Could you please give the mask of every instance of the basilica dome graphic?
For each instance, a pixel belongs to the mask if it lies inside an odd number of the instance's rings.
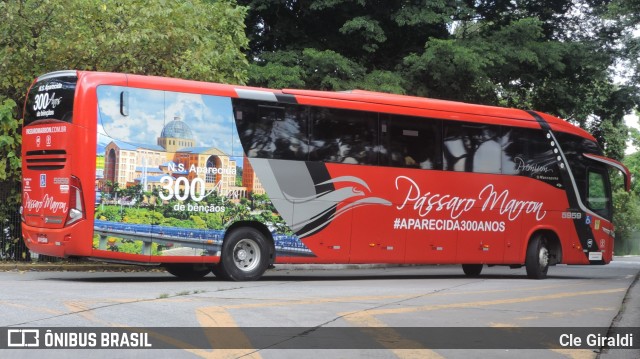
[[[128,187],[139,183],[145,192],[155,188],[162,188],[162,178],[168,175],[174,178],[185,177],[190,181],[197,177],[203,178],[207,190],[216,189],[220,195],[227,196],[234,193],[234,197],[246,197],[248,192],[264,193],[264,190],[245,160],[247,172],[242,175],[242,186],[236,186],[236,159],[232,158],[226,153],[215,147],[209,146],[196,146],[196,140],[192,128],[183,120],[179,116],[165,124],[157,138],[157,145],[132,143],[114,139],[106,146],[104,154],[105,161],[104,180],[119,184],[120,188]],[[212,169],[205,171],[190,171],[195,168]],[[229,169],[224,171],[218,169]]]
[[[181,121],[179,117],[175,117],[172,121],[165,125],[161,133],[161,137],[170,137],[188,139],[194,139],[194,137],[191,129],[185,122]]]

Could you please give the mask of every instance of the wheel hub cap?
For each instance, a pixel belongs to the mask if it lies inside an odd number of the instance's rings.
[[[539,256],[539,262],[542,267],[546,267],[549,261],[549,254],[547,249],[546,248],[542,248],[540,251]]]
[[[242,249],[240,250],[238,250],[236,254],[236,258],[241,261],[245,260],[247,258],[247,254],[246,250]]]

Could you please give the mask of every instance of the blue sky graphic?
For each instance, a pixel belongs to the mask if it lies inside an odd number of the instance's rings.
[[[97,91],[99,107],[98,142],[97,155],[104,155],[104,147],[113,139],[131,144],[138,145],[142,144],[156,146],[163,127],[177,117],[191,128],[195,141],[195,147],[214,147],[232,156],[242,156],[242,150],[234,123],[231,102],[230,98],[196,94],[181,93],[114,86],[100,86]],[[127,91],[129,99],[129,116],[123,116],[120,111],[120,96],[123,91]]]

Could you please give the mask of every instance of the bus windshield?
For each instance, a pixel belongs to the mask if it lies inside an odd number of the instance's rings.
[[[77,76],[75,71],[60,71],[39,78],[32,87],[27,97],[24,121],[26,127],[36,121],[52,119],[72,123],[74,98],[77,80]]]

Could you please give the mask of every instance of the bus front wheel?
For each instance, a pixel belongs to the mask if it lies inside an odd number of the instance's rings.
[[[546,239],[542,234],[538,234],[531,239],[528,246],[525,264],[526,268],[527,276],[532,279],[546,279],[549,266],[549,259],[550,255]]]
[[[225,240],[222,247],[221,262],[217,265],[216,270],[220,276],[224,279],[236,281],[249,281],[259,279],[264,273],[268,267],[269,263],[269,259],[270,247],[266,238],[259,230],[251,227],[242,227],[232,231]]]

